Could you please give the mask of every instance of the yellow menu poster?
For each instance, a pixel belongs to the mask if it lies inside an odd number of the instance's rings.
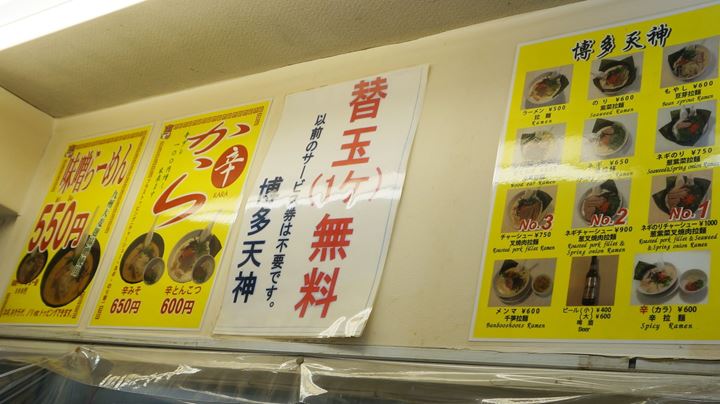
[[[651,340],[663,342],[720,340],[720,329],[714,325],[714,316],[720,309],[720,266],[720,243],[718,239],[718,208],[713,202],[718,192],[720,149],[716,144],[718,83],[719,5],[519,46],[506,125],[496,170],[491,224],[488,232],[471,339],[624,340]]]
[[[61,163],[28,238],[16,262],[6,261],[3,269],[14,273],[6,290],[0,310],[0,322],[54,325],[75,325],[83,308],[85,297],[96,275],[101,258],[107,253],[107,247],[119,210],[143,149],[150,127],[145,127],[72,143],[67,148]]]
[[[91,321],[90,326],[161,328],[198,328],[227,246],[230,229],[236,218],[243,188],[270,102],[254,104],[165,123],[161,137],[154,152],[148,172],[124,230],[124,235],[113,261]]]

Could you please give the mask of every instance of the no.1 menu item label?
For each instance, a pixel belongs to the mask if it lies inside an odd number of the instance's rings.
[[[108,243],[121,205],[143,149],[150,128],[140,128],[72,143],[68,146],[37,218],[15,266],[8,260],[3,265],[3,271],[12,271],[13,275],[5,293],[0,311],[0,322],[11,323],[66,325],[77,324],[87,294],[97,273],[102,257],[107,254]]]
[[[113,261],[91,321],[91,326],[166,328],[199,328],[206,305],[226,250],[230,228],[236,217],[244,184],[267,113],[269,102],[254,104],[165,123],[140,192],[124,230],[124,235]]]
[[[671,15],[527,45],[520,45],[506,126],[496,169],[491,226],[488,232],[471,339],[504,339],[705,341],[720,339],[720,330],[712,324],[720,303],[709,294],[720,287],[710,268],[718,267],[720,246],[715,203],[720,153],[716,144],[719,36],[716,20],[720,15],[720,6],[715,5]]]

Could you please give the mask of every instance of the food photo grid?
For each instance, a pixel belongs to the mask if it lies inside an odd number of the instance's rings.
[[[708,294],[712,286],[711,267],[719,265],[710,251],[720,250],[719,210],[714,208],[715,179],[720,168],[720,151],[716,145],[719,37],[716,28],[697,24],[698,18],[708,19],[707,9],[641,23],[632,23],[521,46],[516,60],[515,80],[496,174],[491,229],[487,236],[472,335],[474,339],[636,340],[720,340],[720,333],[708,321],[720,307]],[[552,285],[549,297],[537,292],[534,282]],[[720,18],[720,6],[711,9]],[[521,315],[507,310],[518,307]],[[539,269],[552,267],[551,273]]]

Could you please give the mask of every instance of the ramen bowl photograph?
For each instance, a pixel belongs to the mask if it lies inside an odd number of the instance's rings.
[[[79,268],[74,267],[81,262],[82,247],[77,248],[67,247],[62,249],[55,253],[43,274],[40,289],[42,301],[49,307],[62,307],[77,299],[86,289],[92,280],[98,268],[100,257],[100,245],[96,239]]]
[[[591,73],[588,97],[590,99],[594,99],[620,95],[636,93],[640,91],[643,53],[635,53],[630,55],[619,57],[609,57],[594,60],[591,64]]]
[[[637,125],[638,113],[632,113],[613,116],[606,119],[601,118],[585,120],[583,127],[583,133],[581,147],[581,161],[586,162],[633,156],[635,151],[635,139],[637,135]]]
[[[522,129],[518,130],[514,148],[514,153],[513,160],[515,165],[529,165],[552,164],[559,163],[562,158],[562,153],[564,141],[565,124],[557,124],[555,125],[541,126]]]
[[[664,47],[663,52],[661,86],[666,87],[680,85],[715,78],[718,76],[718,35],[681,44]]]
[[[547,306],[551,304],[555,274],[556,258],[544,258],[543,259],[499,260],[494,263],[492,282],[488,306],[492,307],[505,306]]]
[[[527,109],[567,103],[569,99],[571,81],[572,79],[572,64],[549,69],[527,72],[525,80],[523,108]]]
[[[552,222],[551,216],[554,215],[555,199],[557,191],[557,186],[547,186],[543,187],[522,189],[512,189],[507,192],[504,215],[503,219],[502,232],[533,231],[539,231]]]
[[[682,251],[658,253],[637,254],[634,261],[631,295],[631,304],[636,305],[667,304],[703,304],[707,302],[709,290],[711,252],[706,250],[698,250],[694,251]]]

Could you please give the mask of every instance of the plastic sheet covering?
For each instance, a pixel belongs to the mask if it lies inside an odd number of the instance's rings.
[[[145,348],[99,347],[74,347],[66,344],[63,349],[44,349],[52,343],[35,343],[32,347],[3,346],[0,352],[0,403],[125,403],[233,402],[238,403],[475,403],[500,404],[541,403],[690,403],[720,402],[720,377],[576,370],[512,368],[316,358],[306,358],[276,355]]]
[[[270,355],[247,355],[231,353],[221,354],[187,350],[160,350],[149,348],[100,348],[78,347],[64,354],[54,353],[48,356],[37,353],[4,351],[0,357],[0,403],[65,403],[69,402],[104,403],[110,402],[161,403],[191,402],[196,403],[278,403],[297,402],[298,366],[295,358]]]

